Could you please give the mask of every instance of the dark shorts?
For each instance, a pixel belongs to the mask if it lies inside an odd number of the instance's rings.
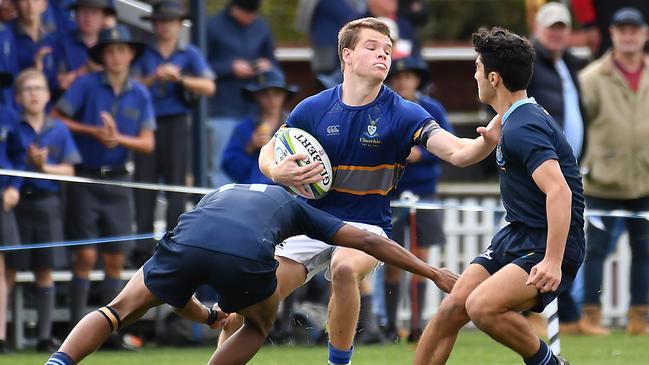
[[[21,242],[26,243],[46,243],[63,241],[63,227],[61,199],[57,193],[40,192],[38,193],[21,193],[21,199],[15,210]],[[19,270],[29,270],[52,269],[54,265],[54,248],[42,248],[40,249],[14,251],[7,254],[7,267]]]
[[[191,246],[179,244],[166,237],[159,242],[153,255],[143,266],[145,285],[157,298],[177,308],[183,308],[200,285],[210,285],[218,294],[220,308],[227,313],[233,313],[269,298],[275,291],[277,286],[276,271],[278,264],[277,260],[271,259],[266,262],[261,262]]]
[[[547,229],[531,228],[518,223],[512,223],[503,228],[494,236],[489,247],[471,262],[482,266],[492,275],[508,264],[514,264],[520,267],[529,274],[532,268],[544,259],[546,248]],[[558,294],[570,286],[584,258],[584,235],[583,230],[571,228],[566,245],[562,266],[562,275],[559,288],[555,292],[540,294],[540,304],[536,307],[529,310],[541,313],[549,303],[556,298]]]
[[[116,236],[129,236],[133,234],[133,204],[132,193],[130,189],[112,186],[74,183],[67,186],[66,222],[66,234],[70,240],[82,240]],[[133,242],[129,240],[115,243],[96,245],[102,253],[125,253],[131,249]]]
[[[429,247],[433,245],[442,245],[446,243],[446,239],[443,227],[443,210],[436,210],[422,209],[416,211],[416,225],[417,243],[418,247]],[[392,230],[392,238],[397,242],[403,245],[410,233],[409,228],[409,209],[405,208],[394,208],[392,212],[393,219]],[[422,200],[437,200],[438,198],[436,194],[420,195]]]

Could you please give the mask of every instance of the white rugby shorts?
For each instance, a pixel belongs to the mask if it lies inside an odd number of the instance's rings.
[[[330,245],[321,241],[310,238],[305,235],[299,235],[287,239],[283,242],[277,245],[275,249],[275,255],[287,258],[304,265],[307,270],[307,277],[305,283],[309,281],[314,276],[321,271],[326,270],[325,274],[326,280],[331,280],[330,264],[334,253],[339,247]],[[354,226],[360,229],[374,233],[387,238],[386,233],[378,226],[354,222],[344,222]],[[377,265],[368,275],[373,273],[383,263],[379,262]]]

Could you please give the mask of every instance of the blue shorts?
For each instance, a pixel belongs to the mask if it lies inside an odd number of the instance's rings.
[[[529,274],[534,266],[542,261],[545,255],[547,240],[547,228],[533,228],[517,223],[511,223],[499,231],[493,238],[489,247],[471,262],[482,266],[492,275],[508,264],[514,264],[520,267]],[[558,294],[570,286],[584,258],[585,242],[583,229],[571,228],[566,245],[561,269],[562,275],[559,287],[555,292],[545,293],[539,293],[540,299],[540,305],[529,310],[541,313],[549,303],[556,298]]]
[[[274,293],[277,286],[277,280],[275,275],[278,262],[271,258],[266,262],[262,262],[177,243],[165,236],[158,244],[153,255],[143,266],[144,280],[146,286],[157,298],[177,308],[181,308],[185,306],[200,285],[210,285],[218,294],[220,308],[227,313],[236,312],[266,299]]]

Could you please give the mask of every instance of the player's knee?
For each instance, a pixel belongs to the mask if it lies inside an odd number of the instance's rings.
[[[332,283],[334,290],[348,287],[352,287],[357,288],[360,280],[359,276],[351,263],[343,262],[332,265],[331,271],[332,277]]]
[[[499,310],[492,305],[482,297],[478,295],[470,295],[466,302],[466,311],[470,319],[479,327],[483,327],[488,324],[490,320],[494,318],[494,314]]]
[[[438,316],[446,322],[466,322],[467,315],[465,306],[466,304],[465,300],[455,295],[449,295],[441,302],[440,306],[436,315]]]

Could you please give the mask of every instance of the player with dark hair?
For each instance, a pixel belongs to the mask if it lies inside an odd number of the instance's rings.
[[[237,312],[245,318],[244,326],[220,346],[210,359],[209,364],[244,364],[251,359],[262,345],[275,319],[279,303],[279,288],[276,276],[277,262],[273,257],[276,245],[286,238],[298,234],[304,234],[340,245],[361,250],[380,259],[433,280],[443,291],[450,291],[456,279],[455,275],[444,269],[435,269],[426,264],[391,240],[351,226],[294,198],[281,187],[261,184],[245,185],[229,184],[204,197],[193,210],[181,216],[178,225],[161,239],[152,258],[144,264],[122,291],[111,303],[85,316],[72,331],[59,350],[45,365],[71,365],[77,363],[96,349],[111,333],[131,324],[145,314],[148,309],[166,302],[174,307],[177,313],[187,319],[217,328],[228,313]],[[219,305],[209,309],[193,298],[193,293],[202,284],[208,284],[219,293]]]
[[[480,100],[489,105],[502,117],[501,137],[496,152],[502,198],[509,224],[495,235],[489,247],[473,261],[461,276],[450,295],[443,300],[438,311],[428,324],[419,343],[414,360],[415,364],[443,364],[447,361],[459,331],[470,320],[494,339],[520,354],[527,365],[545,365],[568,364],[565,360],[553,354],[546,344],[536,336],[521,313],[527,310],[539,312],[557,296],[557,292],[571,283],[584,256],[583,203],[582,183],[573,153],[560,127],[545,110],[527,95],[526,89],[532,76],[534,52],[528,41],[502,28],[482,29],[472,37],[477,56],[475,76]]]

